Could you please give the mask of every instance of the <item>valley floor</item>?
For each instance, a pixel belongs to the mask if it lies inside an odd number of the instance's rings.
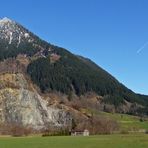
[[[19,137],[0,137],[0,148],[147,148],[148,146],[148,134],[132,134],[122,135],[115,134],[113,135],[103,135],[84,137],[74,137],[70,136],[52,137]]]

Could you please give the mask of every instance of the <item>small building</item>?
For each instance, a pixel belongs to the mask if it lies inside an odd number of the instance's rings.
[[[84,131],[73,131],[71,132],[71,136],[89,136],[89,130],[85,129]]]
[[[83,136],[89,136],[89,130],[85,129],[83,133]]]

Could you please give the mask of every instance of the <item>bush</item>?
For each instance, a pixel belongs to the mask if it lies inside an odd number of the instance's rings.
[[[118,130],[119,128],[119,126],[117,122],[113,120],[107,118],[95,116],[92,116],[89,120],[85,120],[80,122],[81,123],[78,123],[76,128],[74,129],[78,130],[83,131],[86,129],[89,130],[90,134],[94,135],[101,134],[112,134],[113,132]]]
[[[24,126],[17,125],[15,125],[11,127],[11,135],[15,137],[26,136],[28,136],[31,132],[32,134],[32,129],[23,127]]]
[[[96,119],[92,122],[94,122],[93,125],[93,134],[112,134],[113,132],[118,130],[119,126],[117,122],[113,120],[105,118],[100,118],[102,119]]]
[[[56,130],[48,131],[48,130],[43,133],[42,136],[42,137],[53,136],[66,136],[70,135],[70,133],[68,129],[58,129],[60,130]]]
[[[144,122],[144,119],[142,118],[139,119],[140,122]]]
[[[129,131],[127,129],[123,129],[119,132],[122,134],[129,134]]]
[[[148,130],[147,131],[146,129],[145,134],[148,134]]]
[[[0,127],[0,134],[3,135],[9,135],[17,137],[24,136],[28,136],[30,134],[36,132],[34,130],[28,127],[20,126],[22,125],[12,124],[1,124]]]

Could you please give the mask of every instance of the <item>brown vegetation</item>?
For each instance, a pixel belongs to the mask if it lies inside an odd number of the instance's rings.
[[[0,127],[0,135],[4,135],[19,136],[28,136],[30,134],[35,132],[32,128],[28,127],[20,126],[22,125],[12,124],[1,124]]]
[[[12,58],[5,60],[2,62],[0,62],[0,74],[11,73],[21,73],[26,71],[26,67],[18,61]]]
[[[92,135],[101,134],[111,134],[119,129],[119,126],[117,122],[113,120],[107,118],[99,117],[101,118],[97,117],[93,117],[89,119],[89,120],[81,122],[80,124],[79,122],[76,128],[77,130],[81,130],[88,129]]]

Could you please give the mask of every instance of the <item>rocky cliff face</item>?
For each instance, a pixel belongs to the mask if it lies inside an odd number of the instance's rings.
[[[18,125],[28,126],[38,130],[50,126],[58,126],[56,127],[63,126],[67,126],[71,124],[71,118],[70,114],[65,111],[54,106],[47,106],[47,101],[43,100],[43,99],[27,81],[24,76],[23,74],[19,73],[13,74],[7,73],[5,74],[1,74],[0,77],[0,122],[3,123],[20,124]]]
[[[22,41],[25,42],[23,41],[29,42],[33,42],[33,38],[30,36],[28,31],[18,24],[16,22],[5,17],[6,18],[0,19],[0,39],[3,40],[7,41],[8,45],[9,44],[15,43],[18,47],[19,45]]]

